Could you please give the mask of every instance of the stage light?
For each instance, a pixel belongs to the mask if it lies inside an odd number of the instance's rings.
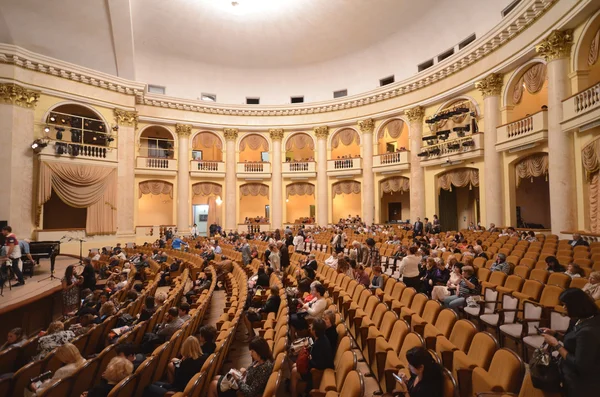
[[[55,152],[57,155],[61,155],[65,153],[66,151],[66,144],[64,143],[56,143],[55,146]]]
[[[57,121],[56,120],[56,117],[53,115],[50,116],[50,121],[53,122]]]
[[[58,140],[62,140],[63,136],[63,134],[64,128],[62,128],[56,127],[56,139]]]
[[[43,148],[47,147],[47,143],[41,139],[37,139],[32,142],[31,147],[36,154],[41,152]]]
[[[49,125],[48,127],[47,125],[44,129],[45,134],[46,133],[49,133],[50,131]]]

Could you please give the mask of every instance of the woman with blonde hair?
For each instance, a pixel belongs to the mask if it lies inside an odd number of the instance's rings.
[[[108,301],[102,305],[99,311],[98,316],[95,322],[98,324],[102,323],[105,319],[115,314],[116,314],[116,309],[115,305],[112,301]]]
[[[65,378],[73,374],[87,362],[81,355],[77,347],[70,343],[67,343],[57,348],[55,355],[64,365],[55,372],[51,379],[47,379],[40,384],[34,383],[30,384],[30,390],[34,392],[31,395],[41,394],[42,391],[57,381]]]
[[[189,336],[183,343],[181,349],[182,359],[173,358],[168,365],[167,376],[169,382],[156,382],[148,386],[143,396],[152,397],[159,397],[164,395],[168,392],[182,392],[193,376],[200,371],[207,356],[204,356],[197,338],[193,336]]]
[[[133,372],[133,363],[124,357],[117,356],[111,359],[102,375],[102,379],[101,383],[95,386],[87,392],[84,392],[81,397],[107,397],[114,387],[117,384],[128,376]]]

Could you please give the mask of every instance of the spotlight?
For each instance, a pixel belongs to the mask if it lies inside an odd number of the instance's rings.
[[[43,148],[47,147],[47,143],[41,139],[37,139],[32,142],[31,147],[36,154],[41,152]]]
[[[49,133],[50,131],[49,125],[48,127],[47,125],[44,129],[45,134],[46,133]]]
[[[221,205],[222,204],[222,200],[220,196],[218,196],[215,201],[217,205]]]
[[[61,155],[65,153],[66,153],[66,144],[64,143],[56,143],[55,146],[55,152],[57,155]]]
[[[63,136],[63,134],[64,128],[62,128],[56,127],[56,139],[58,140],[62,140]]]
[[[436,147],[436,148],[431,149],[429,152],[429,154],[437,156],[438,155],[441,153],[441,149]]]
[[[473,140],[469,140],[462,143],[462,145],[466,147],[471,147],[475,145],[474,141]]]
[[[450,143],[452,144],[448,144],[447,148],[450,150],[455,150],[460,149],[460,144],[458,143]]]
[[[113,142],[114,141],[114,137],[110,136],[107,138],[108,143],[109,142]]]
[[[423,151],[425,152],[422,152],[416,155],[419,157],[424,157],[428,156],[429,153],[427,151]]]
[[[61,121],[64,125],[66,123],[66,119],[65,118],[61,118]]]
[[[56,120],[56,117],[53,115],[50,116],[50,121],[53,122],[57,121]]]
[[[103,124],[102,126],[101,124],[98,128],[101,130],[105,129],[104,128]]]
[[[289,202],[289,199],[286,199],[286,202]]]

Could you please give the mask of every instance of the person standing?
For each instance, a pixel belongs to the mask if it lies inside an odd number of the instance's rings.
[[[369,267],[378,266],[376,265],[381,265],[380,253],[378,247],[377,249],[375,241],[373,238],[369,238],[365,241],[369,249],[369,252],[367,261],[364,265],[364,266]]]
[[[417,219],[413,226],[413,235],[416,236],[421,236],[423,233],[423,222],[421,222],[420,217],[417,217]]]
[[[11,262],[13,272],[17,278],[18,283],[12,286],[21,286],[25,284],[24,278],[22,273],[19,267],[19,263],[21,259],[21,250],[17,239],[10,226],[6,226],[2,228],[2,233],[5,238],[5,248],[6,256]]]
[[[198,231],[197,224],[193,224],[193,227],[191,229],[191,234],[194,239],[198,236]],[[211,231],[211,235],[212,237],[212,233]],[[212,228],[212,225],[211,226]]]
[[[420,276],[419,265],[421,261],[421,257],[417,255],[418,250],[417,246],[411,246],[409,249],[409,254],[403,258],[399,266],[399,273],[402,278],[402,282],[408,287],[412,287],[419,291],[421,290],[421,283]]]

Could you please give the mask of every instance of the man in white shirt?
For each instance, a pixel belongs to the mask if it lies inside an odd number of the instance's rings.
[[[191,229],[191,234],[195,239],[198,235],[198,231],[197,224],[194,224],[192,228]]]

